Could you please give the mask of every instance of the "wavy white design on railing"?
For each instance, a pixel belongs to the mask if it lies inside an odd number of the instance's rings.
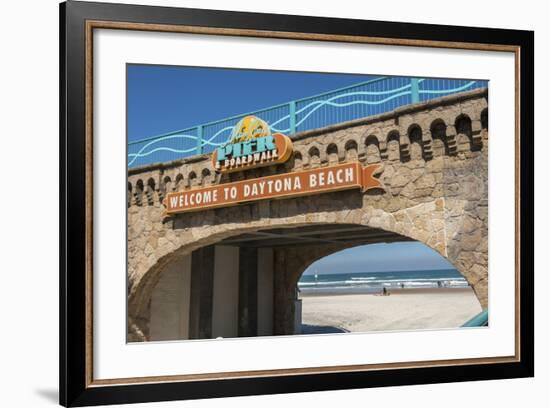
[[[424,90],[420,89],[418,94],[439,94],[455,92],[459,92],[466,89],[471,86],[475,84],[477,81],[471,81],[468,83],[460,87],[449,90],[448,89],[444,90]]]
[[[339,98],[335,97],[325,101],[316,101],[310,104],[305,108],[297,112],[297,114],[312,106],[316,106],[308,112],[301,120],[297,121],[296,125],[297,127],[303,123],[310,116],[316,111],[325,105],[336,107],[346,107],[358,104],[363,105],[379,105],[402,96],[408,95],[412,92],[408,91],[400,92],[378,101],[372,101],[362,100],[352,101],[345,103],[331,102],[334,100]],[[356,92],[339,96],[342,97],[360,95],[363,93],[361,92]]]
[[[148,156],[156,152],[162,151],[166,151],[176,153],[186,153],[198,150],[196,146],[186,149],[178,149],[167,147],[159,147],[144,153],[143,152],[146,148],[154,144],[171,139],[189,139],[197,142],[197,136],[183,134],[181,135],[172,135],[166,136],[153,140],[142,147],[140,149],[137,153],[129,153],[127,157],[133,159],[127,164],[130,166],[139,158]],[[232,126],[228,126],[220,130],[207,140],[203,139],[201,142],[201,147],[206,145],[210,145],[215,147],[220,146],[225,142],[216,143],[211,141],[214,139],[221,133],[228,130],[232,130]]]
[[[300,126],[303,122],[317,110],[326,105],[336,107],[346,107],[359,104],[362,105],[379,105],[401,96],[409,95],[412,91],[401,92],[395,95],[395,92],[401,91],[410,88],[410,84],[394,90],[381,92],[365,92],[361,91],[338,95],[326,100],[320,101],[315,101],[296,111],[296,116],[314,105],[318,105],[310,111],[300,120],[296,123],[296,127]],[[351,101],[347,103],[343,103],[331,102],[344,97],[347,97],[361,95],[378,95],[389,94],[392,93],[393,95],[378,101],[371,101],[363,100]],[[476,80],[457,88],[442,90],[419,90],[419,93],[426,94],[439,94],[459,92],[468,88],[475,84]],[[279,132],[285,132],[290,130],[290,128],[282,129],[277,129],[274,126],[283,121],[289,119],[290,115],[286,115],[286,116],[271,124],[272,129]],[[425,81],[420,79],[419,83]]]
[[[352,105],[362,102],[360,101],[353,101],[347,104],[330,103],[330,102],[340,98],[358,95],[372,96],[387,95],[402,91],[411,87],[411,85],[409,84],[402,87],[391,90],[383,91],[360,91],[338,95],[326,100],[315,101],[299,109],[294,113],[297,115],[310,108],[311,106],[320,105],[310,112],[312,113],[317,110],[325,104],[330,106],[343,107]],[[280,132],[285,132],[290,130],[290,128],[284,129],[278,129],[274,127],[279,123],[290,118],[290,114],[289,114],[272,123],[271,126],[273,130]],[[363,104],[367,104],[374,105],[383,103],[387,100],[376,101],[369,103],[365,100]],[[311,115],[309,114],[296,124],[296,128],[308,118]],[[391,99],[398,96],[392,95]],[[419,83],[425,80],[422,78]]]
[[[296,117],[301,114],[307,111],[303,117],[295,123],[296,128],[305,122],[311,115],[324,106],[329,106],[337,108],[343,108],[355,105],[379,105],[402,96],[411,95],[411,83],[396,89],[384,91],[359,91],[336,95],[328,99],[322,100],[314,101],[301,108],[295,112]],[[192,152],[197,150],[196,146],[185,149],[179,149],[163,146],[144,152],[151,145],[164,141],[172,139],[189,139],[197,142],[197,136],[183,134],[177,135],[172,134],[153,140],[146,144],[136,153],[129,153],[127,158],[132,159],[128,164],[129,167],[139,158],[146,157],[156,152],[163,151],[180,154]],[[437,90],[425,90],[419,89],[419,94],[448,94],[462,91],[474,85],[477,81],[471,81],[466,84],[457,88]],[[227,138],[220,142],[213,142],[221,133],[232,130],[233,126],[228,126],[221,129],[207,139],[203,139],[201,143],[201,147],[207,145],[217,147],[222,145],[227,142]],[[340,103],[334,101],[342,98],[356,96],[375,96],[377,95],[389,95],[388,97],[378,101],[358,100]],[[282,133],[290,131],[290,127],[283,129],[276,128],[277,124],[290,119],[290,114],[282,117],[269,125],[273,131]],[[426,79],[419,79],[419,84]]]

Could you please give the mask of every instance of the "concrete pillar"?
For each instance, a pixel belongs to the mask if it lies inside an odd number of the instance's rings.
[[[262,248],[258,250],[258,312],[257,335],[262,336],[273,335],[273,317],[274,309],[273,305],[274,299],[274,284],[273,265],[274,267],[273,249],[269,248]]]
[[[258,252],[257,248],[240,248],[239,255],[239,324],[238,333],[239,337],[248,337],[257,335],[257,319],[258,293],[257,289],[258,281]]]
[[[239,287],[239,248],[230,246],[216,246],[215,251],[213,293],[212,332],[212,337],[238,337]]]
[[[199,339],[212,338],[212,319],[213,297],[213,282],[214,270],[215,250],[215,246],[207,246],[193,251],[191,262],[191,285],[190,308],[189,335],[191,339]]]
[[[191,266],[191,256],[187,256],[169,264],[163,272],[159,281],[152,292],[151,301],[150,340],[155,341],[160,341],[184,339],[189,339],[189,318]]]

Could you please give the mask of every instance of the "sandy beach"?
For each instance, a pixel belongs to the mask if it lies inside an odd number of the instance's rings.
[[[391,330],[410,330],[458,327],[482,310],[477,298],[471,288],[451,289],[412,289],[392,290],[388,296],[374,294],[363,294],[301,295],[302,303],[302,330],[304,334],[313,333],[348,332],[361,332]]]

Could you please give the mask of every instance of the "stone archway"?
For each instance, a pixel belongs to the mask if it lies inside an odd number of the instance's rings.
[[[148,308],[153,288],[168,265],[199,248],[211,245],[236,235],[268,228],[285,227],[302,227],[321,224],[354,224],[378,229],[421,242],[432,248],[450,261],[467,280],[474,290],[483,307],[487,306],[486,268],[483,271],[483,262],[486,258],[486,247],[479,247],[483,224],[464,211],[464,203],[442,198],[403,209],[391,213],[380,208],[363,205],[368,198],[356,192],[338,193],[345,200],[337,201],[330,197],[318,198],[304,197],[297,200],[294,212],[285,211],[282,217],[277,202],[265,203],[269,207],[263,209],[264,218],[255,204],[226,210],[232,213],[217,218],[212,214],[204,213],[201,222],[177,218],[166,222],[172,224],[163,236],[157,238],[157,248],[150,252],[149,261],[154,261],[148,269],[135,270],[130,276],[129,311],[129,330],[133,337],[142,340],[148,336]],[[342,247],[328,246],[303,253],[277,252],[275,258],[276,275],[280,278],[301,272],[309,263]],[[289,331],[280,324],[275,333],[283,333]],[[289,303],[279,296],[277,300],[281,305]],[[449,239],[452,228],[460,232]],[[302,211],[314,205],[317,211]],[[225,223],[226,219],[240,220],[231,224]],[[477,254],[477,258],[471,259],[469,253]],[[289,317],[289,310],[279,315]],[[342,206],[342,201],[347,202],[347,206]]]
[[[198,249],[239,234],[265,229],[326,224],[350,224],[376,228],[424,243],[448,259],[472,286],[482,306],[487,308],[488,258],[488,167],[487,90],[481,90],[451,96],[410,106],[391,113],[293,135],[295,157],[285,164],[240,172],[213,180],[210,157],[198,156],[181,161],[159,164],[140,169],[132,169],[129,175],[128,192],[128,288],[129,334],[137,339],[146,339],[148,330],[148,308],[153,288],[168,265]],[[207,184],[261,177],[277,173],[300,171],[333,164],[337,162],[358,161],[362,164],[378,163],[382,166],[379,177],[384,188],[363,193],[354,190],[281,200],[272,200],[163,218],[162,198],[171,190],[188,189]]]

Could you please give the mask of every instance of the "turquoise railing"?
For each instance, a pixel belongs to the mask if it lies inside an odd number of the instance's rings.
[[[322,127],[391,111],[402,106],[464,91],[487,87],[487,81],[455,79],[426,79],[402,77],[381,77],[375,79],[305,98],[247,113],[135,141],[128,142],[128,167],[136,167],[153,163],[170,161],[198,154],[211,152],[217,147],[227,143],[233,128],[239,120],[248,115],[254,115],[266,121],[274,132],[289,134]]]
[[[475,327],[488,326],[488,321],[489,317],[487,308],[463,324],[462,327]]]

